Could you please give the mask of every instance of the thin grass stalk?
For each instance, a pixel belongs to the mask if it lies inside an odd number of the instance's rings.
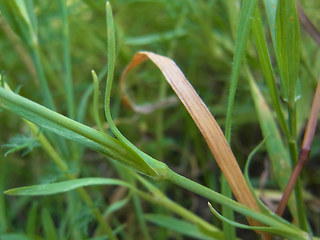
[[[284,230],[291,235],[292,240],[294,235],[298,239],[303,239],[306,237],[306,233],[300,232],[301,231],[290,224],[290,230],[286,231],[285,229],[289,227],[288,223],[282,222],[281,224],[278,219],[277,219],[272,216],[268,216],[259,212],[253,211],[247,207],[240,207],[242,204],[234,201],[207,188],[180,175],[172,171],[167,180],[172,183],[195,193],[217,203],[222,203],[227,206],[233,209],[237,208],[237,212],[245,215],[250,218],[255,220],[268,226],[278,226],[281,231]]]
[[[142,239],[148,240],[152,240],[152,238],[149,232],[145,219],[142,207],[142,204],[139,197],[138,197],[137,193],[133,193],[133,195],[132,197],[135,210],[135,211],[137,215],[138,222],[144,238]]]
[[[6,204],[5,199],[6,198],[2,197],[0,199],[0,221],[1,223],[0,228],[0,232],[6,232],[8,227],[8,224],[6,214]],[[2,158],[4,157],[0,156],[0,192],[2,193],[4,189],[6,181],[5,181],[7,177],[7,166],[6,161]],[[1,79],[1,75],[0,77]]]
[[[285,207],[297,181],[303,167],[308,160],[311,149],[311,145],[313,140],[316,128],[320,107],[320,78],[317,87],[315,93],[310,114],[305,132],[304,137],[299,156],[298,160],[295,166],[283,195],[277,209],[276,213],[281,216],[285,209]]]
[[[64,83],[65,89],[65,94],[67,102],[68,116],[74,120],[75,114],[74,93],[72,79],[71,59],[70,52],[69,28],[68,13],[67,8],[65,0],[59,0],[58,2],[59,6],[62,23],[62,32],[63,54],[63,63],[65,75],[63,83]]]
[[[254,0],[247,0],[243,2],[239,18],[240,23],[237,32],[237,38],[236,42],[235,51],[231,76],[231,80],[229,90],[227,110],[225,130],[225,136],[227,141],[231,146],[231,128],[233,116],[233,111],[238,79],[240,71],[240,66],[244,56],[245,48],[247,40],[249,36],[250,22],[250,16],[252,16],[255,8],[258,1]],[[228,184],[224,174],[221,178],[222,183],[221,186],[223,195],[227,196],[230,198],[232,197],[232,193],[231,189]],[[228,225],[224,222],[223,226],[225,234],[231,239],[235,239],[235,228]],[[233,219],[233,213],[228,209],[222,206],[222,210],[223,216],[230,218],[228,219]]]

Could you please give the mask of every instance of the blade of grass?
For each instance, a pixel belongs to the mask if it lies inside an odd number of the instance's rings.
[[[58,238],[55,225],[54,224],[51,215],[48,210],[44,208],[42,211],[41,215],[43,227],[45,238],[45,239],[52,240],[57,240]]]
[[[261,129],[266,142],[266,146],[269,157],[272,164],[272,171],[275,178],[281,190],[284,190],[287,183],[290,177],[292,166],[291,167],[290,157],[284,145],[282,140],[272,113],[255,83],[251,74],[248,69],[247,73],[248,77],[247,77],[249,84],[252,97],[255,107]],[[290,211],[295,221],[297,218],[297,208],[295,198],[294,196],[291,197],[289,207],[290,207]]]
[[[255,9],[258,2],[257,0],[246,0],[241,4],[243,4],[240,11],[239,21],[235,45],[235,49],[232,69],[230,83],[227,109],[225,131],[225,136],[228,143],[231,144],[231,129],[234,104],[237,86],[240,70],[241,63],[243,59],[245,52],[246,43],[249,36],[249,32],[251,23],[251,19],[253,15]],[[228,197],[232,197],[231,193],[230,188],[234,191],[232,186],[228,187],[226,181],[230,184],[228,179],[224,172],[224,176],[222,176],[222,193]],[[224,224],[225,231],[233,240],[235,237],[234,229],[229,225]],[[230,219],[233,219],[232,213],[227,209],[222,208],[223,215]]]
[[[40,59],[38,38],[37,31],[36,17],[34,13],[34,9],[32,1],[5,1],[1,0],[1,5],[0,3],[1,10],[10,26],[17,32],[23,43],[27,45],[30,54],[36,69],[37,75],[40,82],[41,95],[45,105],[52,109],[55,109],[51,92],[49,89],[47,80],[44,71],[42,63]]]
[[[103,132],[103,129],[102,124],[100,120],[99,111],[99,102],[98,104],[99,98],[99,83],[98,78],[95,72],[92,69],[91,73],[93,78],[94,86],[93,106],[94,118],[100,132]]]
[[[228,103],[226,120],[225,133],[226,138],[228,142],[230,141],[231,133],[232,114],[233,110],[236,91],[240,70],[241,65],[245,52],[245,47],[249,36],[249,32],[252,20],[256,6],[258,2],[257,0],[245,0],[241,8],[239,19],[239,26],[237,32],[237,37],[236,41],[234,57],[229,90]]]
[[[6,202],[4,197],[1,197],[0,200],[0,221],[1,223],[0,228],[0,232],[6,232],[8,227],[7,216],[6,206]],[[8,179],[7,173],[10,171],[7,171],[7,166],[6,162],[2,156],[0,156],[0,191],[3,192],[6,183],[6,179]]]
[[[148,169],[148,173],[153,171],[152,175],[155,176],[160,174],[166,174],[163,168],[158,174],[156,170],[151,167],[148,163],[149,161],[153,161],[154,163],[158,162],[140,150],[125,137],[118,129],[114,123],[112,117],[111,118],[110,99],[112,86],[114,74],[115,64],[115,32],[113,16],[112,9],[108,0],[106,3],[106,14],[107,28],[108,50],[108,66],[107,81],[105,95],[105,105],[104,103],[105,116],[110,127],[113,133],[127,148],[139,155],[141,159],[145,159],[144,164],[144,168]],[[160,164],[161,166],[161,161]]]
[[[209,240],[213,238],[206,236],[201,233],[197,227],[190,223],[176,218],[158,214],[146,214],[145,216],[148,221],[159,226],[166,228],[172,231],[177,232],[182,234],[182,236],[195,238],[198,239]]]
[[[286,1],[278,1],[276,17],[276,42],[277,46],[276,50],[277,56],[277,60],[281,77],[282,87],[283,94],[285,99],[287,99],[289,105],[293,105],[296,100],[296,89],[299,76],[300,54],[300,38],[299,21],[297,11],[295,7],[295,2],[292,0]],[[290,127],[294,129],[294,126]],[[297,136],[294,133],[293,136]]]
[[[74,119],[75,115],[74,93],[72,81],[71,64],[70,48],[69,31],[69,27],[68,14],[66,2],[65,0],[59,0],[58,2],[59,8],[59,12],[61,17],[62,23],[62,31],[63,55],[64,75],[65,73],[63,84],[64,82],[65,90],[65,94],[67,102],[68,116],[73,119]]]
[[[281,216],[282,215],[289,198],[293,190],[297,180],[304,165],[308,161],[312,143],[316,128],[318,118],[320,109],[320,78],[316,89],[309,118],[305,132],[303,141],[300,152],[298,161],[293,169],[292,173],[282,197],[277,210],[277,214]]]
[[[44,64],[40,56],[40,48],[38,39],[38,35],[37,18],[34,11],[33,1],[20,1],[16,0],[12,1],[6,1],[0,0],[0,9],[2,13],[4,13],[6,20],[12,28],[18,35],[26,46],[29,51],[30,56],[35,67],[37,76],[40,84],[40,92],[42,99],[44,105],[53,110],[56,110],[54,103],[51,91],[50,91],[48,83],[44,69]],[[66,156],[69,154],[69,149],[64,139],[60,138],[56,138],[56,136],[49,135],[50,139],[56,143]]]
[[[36,231],[38,226],[37,225],[38,215],[37,210],[38,212],[38,203],[36,202],[34,203],[33,203],[31,208],[28,213],[27,225],[26,228],[26,233],[31,237],[36,235]]]
[[[256,8],[252,28],[259,56],[261,67],[268,87],[272,102],[272,104],[276,112],[280,126],[285,135],[289,138],[289,130],[281,107],[280,98],[277,87],[270,59],[263,29],[261,19],[259,8]]]
[[[296,89],[299,76],[300,54],[300,38],[299,21],[295,1],[291,0],[286,1],[278,1],[276,17],[276,42],[277,46],[276,51],[276,55],[281,77],[280,80],[283,94],[287,101],[289,120],[288,118],[289,125],[290,139],[288,139],[290,152],[293,163],[296,164],[298,160],[297,141],[297,128],[296,105]],[[300,178],[297,179],[295,190],[298,209],[298,218],[300,227],[307,231],[309,228],[304,207],[302,193],[302,187]]]

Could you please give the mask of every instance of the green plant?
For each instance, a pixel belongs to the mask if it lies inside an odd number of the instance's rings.
[[[185,10],[195,12],[194,18],[204,32],[206,40],[221,44],[224,51],[230,51],[229,45],[235,33],[231,37],[222,39],[211,33],[209,25],[199,13],[206,7],[202,2],[197,4],[190,0],[178,18],[175,30],[162,34],[130,39],[123,37],[120,28],[117,33],[119,47],[116,47],[116,32],[110,2],[106,4],[107,27],[107,55],[108,63],[98,75],[92,70],[93,81],[85,92],[76,115],[75,85],[72,81],[70,38],[68,11],[78,6],[72,5],[67,8],[66,2],[62,0],[58,2],[58,13],[62,26],[61,44],[63,63],[60,67],[63,73],[63,83],[55,84],[58,89],[55,93],[51,91],[45,72],[50,70],[42,60],[38,36],[38,28],[33,1],[20,1],[0,1],[0,9],[6,21],[22,40],[31,57],[25,61],[31,61],[40,83],[42,106],[10,90],[6,75],[1,74],[0,107],[21,117],[33,135],[32,143],[38,142],[53,161],[57,169],[56,178],[58,182],[11,189],[4,192],[9,195],[32,196],[43,196],[76,190],[86,206],[78,206],[78,197],[70,192],[64,200],[67,204],[67,217],[56,227],[54,221],[54,211],[50,213],[46,207],[41,208],[42,228],[46,239],[101,237],[130,239],[119,219],[110,213],[123,209],[131,200],[138,219],[139,230],[144,239],[152,239],[147,221],[177,232],[179,237],[186,236],[204,239],[235,239],[235,227],[257,231],[264,238],[270,238],[269,234],[291,239],[319,239],[311,234],[303,205],[301,181],[298,180],[295,192],[287,204],[293,218],[293,224],[285,220],[268,209],[257,197],[250,183],[248,176],[244,177],[230,147],[231,141],[231,124],[235,121],[234,106],[239,76],[243,65],[243,75],[248,79],[249,87],[264,139],[263,143],[268,153],[273,169],[274,177],[280,189],[284,190],[290,177],[292,167],[298,160],[298,121],[297,90],[300,61],[300,37],[298,17],[294,1],[282,1],[274,2],[278,12],[273,11],[269,1],[265,1],[265,5],[280,76],[280,92],[278,91],[261,20],[261,11],[256,0],[247,0],[243,2],[239,16],[231,6],[231,0],[224,3],[230,12],[230,17],[238,18],[240,23],[236,34],[234,61],[227,100],[227,116],[225,124],[225,137],[213,116],[176,64],[169,58],[147,51],[138,51],[120,78],[121,87],[128,105],[135,106],[125,89],[128,87],[126,78],[130,71],[149,59],[158,67],[189,113],[200,130],[222,172],[225,177],[222,181],[222,194],[179,174],[171,168],[167,159],[165,163],[148,155],[125,137],[131,130],[119,130],[115,117],[111,117],[111,92],[114,76],[118,49],[125,43],[130,44],[153,43],[166,39],[172,41],[171,49],[176,48],[175,38],[184,36],[185,30],[181,27],[186,18]],[[215,216],[223,221],[223,230],[199,217],[166,196],[163,189],[169,186],[179,186],[203,197],[211,202],[222,205],[222,216],[209,203],[209,208]],[[94,150],[110,160],[113,169],[122,180],[108,177],[92,177],[84,169],[85,151],[84,147]],[[104,214],[98,204],[84,187],[96,185],[115,185],[125,187],[128,191],[127,196],[110,204]],[[252,30],[255,44],[270,97],[277,119],[275,119],[253,77],[254,64],[249,64],[253,54],[246,54],[246,46]],[[0,218],[3,223],[0,232],[3,238],[20,237],[41,239],[35,226],[38,221],[36,215],[38,205],[33,205],[28,216],[28,227],[24,235],[11,234],[4,214]],[[93,229],[93,233],[79,233],[76,228],[84,224],[90,230],[89,217],[85,218],[87,222],[78,223],[74,216],[76,212],[87,213],[81,209],[87,209],[88,215],[94,217],[97,224]],[[99,92],[101,79],[107,72],[107,80],[103,107],[108,126],[104,124],[100,115]],[[83,123],[89,97],[93,93],[92,119],[98,130]],[[167,214],[145,214],[142,205],[142,200],[167,210]],[[67,116],[57,113],[53,95],[64,96]],[[164,100],[167,90],[162,83],[158,101],[164,104],[148,105],[148,112],[157,111],[159,106],[168,104]],[[164,113],[158,115],[157,143],[163,139]],[[234,222],[233,211],[246,216],[251,226]],[[313,129],[318,115],[319,107],[316,99],[311,117]],[[210,54],[217,59],[223,59],[219,49],[213,44],[210,48]],[[164,2],[162,3],[173,12],[184,4]],[[19,144],[9,151],[31,146],[23,143],[14,142]],[[85,1],[92,11],[100,6],[89,1]],[[303,145],[303,150],[311,147],[312,135],[307,145]],[[209,180],[214,173],[208,171],[204,175]],[[158,154],[163,157],[164,151],[159,144]],[[4,210],[5,201],[1,200],[0,208]],[[173,214],[180,215],[184,220],[176,219]],[[237,200],[232,200],[231,190]],[[280,103],[280,95],[284,99],[284,103]],[[289,112],[287,118],[283,111]],[[95,41],[100,45],[98,36]],[[58,56],[52,54],[52,59]]]

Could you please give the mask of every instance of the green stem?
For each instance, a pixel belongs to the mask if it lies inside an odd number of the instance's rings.
[[[39,51],[39,47],[36,41],[32,46],[31,52],[31,56],[35,66],[37,74],[40,84],[40,90],[44,104],[43,105],[55,111],[56,109],[55,105],[54,104],[51,92],[49,88],[47,80],[44,71],[42,63],[40,58]],[[53,141],[56,145],[58,145],[65,155],[68,155],[69,151],[66,144],[65,140],[56,136],[49,134],[48,136],[52,142]]]
[[[231,199],[209,189],[204,186],[182,176],[170,170],[170,174],[168,176],[168,181],[183,188],[195,193],[208,199],[216,203],[218,203],[230,208],[237,212],[255,220],[267,226],[273,227],[279,229],[283,232],[283,236],[288,236],[295,237],[295,239],[304,239],[308,237],[307,234],[284,220],[278,217],[274,214],[271,216],[257,212]]]
[[[289,118],[289,128],[290,132],[289,147],[292,160],[294,165],[297,163],[298,159],[297,139],[297,133],[296,112],[296,108],[295,103],[289,102],[288,106]],[[305,231],[309,231],[309,227],[307,219],[305,212],[305,208],[303,200],[302,191],[301,178],[299,175],[295,188],[295,192],[297,204],[298,213],[299,227]]]
[[[220,230],[196,215],[188,210],[184,208],[180,205],[171,200],[165,196],[158,196],[154,197],[142,192],[139,192],[139,195],[143,198],[148,201],[159,205],[166,208],[174,213],[191,222],[197,225],[199,225],[211,232],[217,239],[225,239],[223,234]]]
[[[84,188],[83,189],[82,187],[77,189],[78,192],[81,197],[85,202],[92,212],[99,224],[103,229],[111,240],[117,240],[116,236],[113,233],[111,228],[107,222],[103,217],[103,216],[98,208],[95,207],[91,198]]]
[[[33,43],[31,51],[31,56],[35,66],[38,78],[40,83],[40,87],[41,93],[43,99],[44,105],[45,106],[53,110],[56,110],[53,100],[51,92],[49,88],[48,84],[44,71],[41,61],[39,53],[39,48],[37,42]]]
[[[67,97],[68,116],[73,119],[74,119],[75,114],[74,99],[74,93],[72,81],[71,64],[70,48],[69,33],[69,28],[68,15],[67,8],[65,0],[58,0],[60,11],[62,22],[62,29],[63,57],[63,61],[65,73],[64,83],[65,89],[66,99]]]
[[[6,212],[6,204],[4,196],[0,197],[0,223],[1,221],[0,229],[0,233],[8,232],[7,231],[8,225],[7,221]],[[5,184],[5,180],[6,180],[8,176],[7,175],[7,165],[5,161],[1,155],[0,160],[0,192],[3,193]]]
[[[132,197],[134,205],[136,211],[139,224],[141,230],[144,238],[146,240],[150,240],[152,239],[148,230],[143,213],[142,206],[141,207],[141,202],[137,194],[135,192]]]
[[[310,227],[307,218],[302,194],[303,190],[300,177],[297,180],[295,188],[295,192],[297,201],[298,217],[299,223],[300,228],[305,231],[310,232]]]

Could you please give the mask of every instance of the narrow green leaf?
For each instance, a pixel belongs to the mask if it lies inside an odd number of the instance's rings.
[[[259,8],[256,8],[255,13],[252,30],[253,30],[255,40],[259,56],[262,71],[264,75],[269,91],[274,109],[275,109],[280,125],[285,135],[289,138],[289,130],[281,106],[280,99],[275,79],[267,46],[263,29],[261,19]]]
[[[35,66],[40,84],[41,94],[43,99],[44,105],[52,109],[56,109],[55,108],[52,95],[50,90],[48,84],[44,70],[43,63],[40,59],[39,46],[38,41],[36,17],[33,6],[32,1],[13,0],[11,1],[0,0],[0,9],[4,14],[6,20],[21,39],[24,44],[26,44],[33,62]]]
[[[276,12],[278,0],[264,0],[265,10],[266,8],[267,18],[269,23],[269,27],[274,46],[274,49],[276,49]]]
[[[106,217],[115,212],[121,209],[128,204],[131,199],[131,195],[128,195],[126,198],[119,200],[115,202],[108,207],[104,213],[104,217]]]
[[[165,228],[181,234],[184,236],[188,237],[192,237],[194,238],[208,240],[213,238],[206,236],[202,233],[199,231],[198,227],[190,223],[176,218],[163,215],[159,214],[145,214],[145,216],[146,220],[155,224],[159,226],[165,227]]]
[[[28,235],[30,236],[34,236],[36,234],[36,230],[38,225],[38,215],[37,210],[38,212],[38,206],[37,202],[34,202],[32,205],[31,209],[29,210],[28,215],[26,230]]]
[[[93,78],[94,86],[93,104],[93,112],[94,118],[99,130],[102,132],[103,132],[103,129],[102,124],[100,120],[99,107],[99,83],[98,78],[95,72],[95,71],[92,70],[91,73]]]
[[[42,212],[41,216],[42,220],[43,227],[45,236],[45,239],[50,240],[58,240],[56,229],[56,228],[53,222],[51,215],[47,209],[43,209]]]
[[[66,0],[60,0],[58,1],[59,7],[59,12],[61,17],[62,23],[62,34],[63,54],[63,58],[64,74],[63,81],[65,88],[65,94],[67,102],[68,111],[68,115],[70,118],[74,118],[75,114],[74,92],[73,88],[72,79],[72,75],[70,50],[69,29],[68,13],[67,9]]]
[[[245,49],[248,37],[249,37],[251,22],[254,16],[254,11],[257,5],[258,0],[244,0],[241,8],[239,20],[240,23],[238,27],[237,34],[233,64],[231,75],[230,86],[229,90],[228,103],[226,123],[225,130],[225,135],[228,141],[230,141],[231,131],[232,111],[233,113],[234,102],[236,91],[242,61],[245,53]]]
[[[232,117],[237,86],[239,77],[241,64],[245,53],[245,49],[249,33],[251,22],[253,15],[255,9],[258,2],[257,0],[244,0],[241,9],[239,19],[239,23],[237,31],[236,42],[233,63],[230,82],[227,111],[225,130],[225,137],[229,144],[231,140],[231,133]],[[222,192],[225,196],[232,197],[232,193],[230,189],[224,176],[222,176]],[[224,225],[224,232],[229,239],[235,239],[235,230],[228,225]],[[224,208],[222,210],[224,215],[228,216],[228,218],[233,219],[233,214],[229,208],[222,207]]]
[[[67,192],[75,189],[81,187],[97,185],[118,185],[127,187],[131,188],[131,185],[123,181],[115,179],[101,178],[84,178],[78,179],[65,181],[54,183],[49,184],[35,185],[26,187],[16,188],[5,191],[5,194],[11,195],[28,196],[36,196],[49,195]]]
[[[263,136],[266,138],[266,145],[269,157],[272,164],[272,168],[274,176],[281,190],[284,190],[289,179],[292,169],[290,157],[288,152],[284,145],[280,134],[275,121],[273,117],[272,113],[255,83],[250,74],[249,73],[248,78],[251,92],[255,107],[258,117]],[[292,196],[290,200],[289,207],[292,215],[296,218],[297,216],[297,210],[294,197]]]
[[[107,32],[108,42],[108,68],[107,81],[105,95],[105,116],[110,127],[115,136],[124,144],[133,151],[140,156],[140,160],[143,168],[146,168],[149,172],[154,171],[153,175],[157,174],[154,168],[148,164],[150,161],[157,162],[157,161],[141,151],[124,136],[118,129],[114,123],[111,116],[110,103],[111,92],[114,74],[115,64],[115,32],[114,23],[111,5],[107,0],[106,9]],[[164,176],[165,175],[165,171],[163,171]],[[162,174],[159,171],[158,174]]]
[[[281,82],[282,90],[284,97],[288,99],[289,104],[294,104],[296,97],[296,92],[297,84],[299,76],[300,54],[300,38],[299,21],[297,12],[294,0],[279,0],[277,5],[276,22],[276,50],[277,60],[279,67],[281,78]]]

